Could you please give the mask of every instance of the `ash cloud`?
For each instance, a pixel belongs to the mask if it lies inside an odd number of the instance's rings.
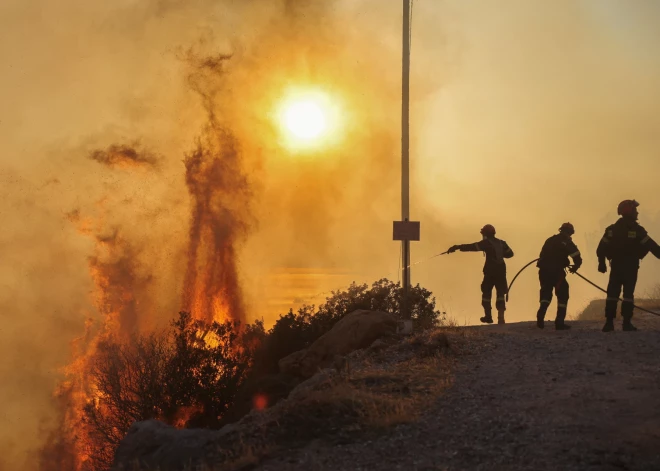
[[[131,145],[125,144],[113,144],[104,149],[98,149],[94,150],[89,153],[89,158],[94,161],[112,168],[119,168],[128,169],[135,168],[156,167],[160,158],[147,150],[141,149],[139,142]]]

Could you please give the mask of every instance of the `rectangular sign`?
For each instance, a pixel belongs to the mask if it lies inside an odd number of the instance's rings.
[[[420,221],[394,221],[393,226],[393,240],[401,240],[420,241]]]

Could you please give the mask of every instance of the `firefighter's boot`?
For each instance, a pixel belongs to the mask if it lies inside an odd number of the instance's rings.
[[[490,308],[484,308],[485,315],[479,319],[483,323],[492,324],[493,322],[493,320]]]
[[[565,324],[565,319],[567,310],[567,306],[566,302],[559,302],[555,322],[555,330],[569,330],[572,326]]]
[[[630,332],[631,331],[635,331],[639,330],[631,323],[631,318],[628,317],[623,319],[623,323],[622,330]]]
[[[607,317],[606,320],[606,322],[603,328],[602,327],[602,332],[610,332],[614,331],[614,327],[613,318],[609,317]]]
[[[546,302],[542,302],[536,316],[537,320],[536,324],[538,328],[543,329],[544,329],[544,321],[545,317],[548,307],[548,303]]]
[[[498,309],[498,324],[505,324],[505,316],[504,318],[505,310],[503,309]]]
[[[536,324],[538,328],[543,329],[544,329],[544,317],[537,314],[537,319]]]

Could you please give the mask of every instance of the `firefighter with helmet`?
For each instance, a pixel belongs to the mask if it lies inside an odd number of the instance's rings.
[[[577,247],[572,240],[572,236],[575,232],[573,225],[569,223],[563,223],[558,233],[547,239],[542,248],[537,265],[539,269],[540,293],[540,305],[537,315],[537,327],[543,329],[545,316],[552,299],[554,289],[557,299],[557,314],[555,320],[555,330],[567,330],[571,327],[565,323],[565,319],[569,297],[569,287],[566,277],[566,270],[570,265],[569,256],[573,261],[573,266],[569,269],[574,274],[582,264],[581,254]]]
[[[497,292],[496,306],[498,313],[498,324],[505,324],[504,314],[506,309],[505,298],[508,288],[505,259],[513,257],[513,252],[506,242],[495,237],[496,231],[492,225],[488,224],[481,229],[481,233],[483,237],[481,241],[471,244],[455,245],[449,248],[448,252],[452,253],[456,251],[469,252],[484,252],[486,259],[483,271],[484,277],[481,285],[482,297],[482,305],[485,312],[485,316],[480,318],[481,322],[486,323],[493,323],[491,302],[493,286]]]
[[[634,331],[638,329],[631,323],[634,307],[634,295],[641,258],[642,260],[650,251],[656,258],[660,258],[660,248],[643,227],[637,223],[639,202],[633,200],[624,200],[619,205],[617,211],[620,217],[618,221],[606,229],[597,249],[597,255],[599,262],[598,271],[605,274],[607,270],[606,258],[610,263],[611,268],[607,292],[605,312],[606,322],[603,328],[603,332],[610,332],[614,330],[613,321],[615,317],[620,294],[623,288],[623,299],[621,310],[624,331]]]

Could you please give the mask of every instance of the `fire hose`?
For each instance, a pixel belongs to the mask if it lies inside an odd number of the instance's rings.
[[[509,293],[515,281],[522,272],[528,267],[534,263],[538,261],[538,258],[530,262],[521,268],[515,276],[508,287],[506,298],[507,303],[509,299]],[[576,271],[577,272],[571,272],[576,275],[597,289],[607,294],[607,290],[604,289],[582,275]],[[634,308],[639,310],[656,316],[660,316],[660,313],[648,310],[637,305],[633,304]],[[617,298],[619,301],[623,302],[622,298]]]
[[[607,291],[594,283],[576,271],[574,274],[578,276],[591,285],[603,292],[607,294]],[[659,313],[645,309],[637,305],[633,304],[634,308],[639,310],[656,316],[660,316],[660,313]],[[618,300],[623,302],[622,298],[618,298]]]
[[[509,299],[509,293],[514,283],[520,274],[528,267],[539,260],[538,258],[531,261],[520,269],[518,273],[516,274],[508,287],[506,295],[506,300],[508,303]]]

